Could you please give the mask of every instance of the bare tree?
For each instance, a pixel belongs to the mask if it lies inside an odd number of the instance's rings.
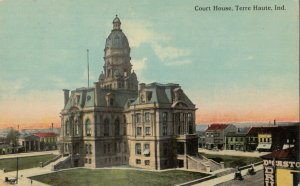
[[[18,143],[18,139],[19,133],[18,131],[12,128],[11,128],[8,133],[6,137],[6,143],[8,143],[12,145],[14,147],[19,145]]]

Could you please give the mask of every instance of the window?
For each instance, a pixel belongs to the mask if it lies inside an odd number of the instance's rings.
[[[85,144],[85,153],[88,154],[89,154],[88,149],[88,144]]]
[[[135,146],[135,152],[137,155],[141,155],[141,144],[139,143],[138,142]]]
[[[107,150],[109,154],[111,151],[110,144],[108,144],[108,150]]]
[[[85,144],[85,153],[88,154],[92,154],[92,145],[90,144]]]
[[[114,104],[114,99],[112,98],[110,98],[110,106],[113,106]]]
[[[147,91],[146,94],[147,98],[147,102],[150,102],[152,98],[152,91]]]
[[[89,119],[87,119],[86,122],[86,136],[91,136],[91,124]]]
[[[188,119],[188,125],[189,129],[188,127],[189,134],[193,134],[193,118],[192,113],[188,113],[187,117],[188,117],[187,121]]]
[[[145,114],[145,122],[146,124],[150,124],[150,114],[151,113],[147,112]]]
[[[75,122],[75,135],[79,135],[79,124],[77,120]]]
[[[119,136],[120,134],[120,123],[119,119],[116,119],[115,122],[115,136]]]
[[[105,143],[104,145],[104,149],[103,147],[104,153],[105,155],[106,153],[106,151],[107,147]]]
[[[150,128],[151,127],[145,127],[145,134],[149,136],[150,134],[151,136]]]
[[[165,123],[163,126],[163,136],[166,136],[167,134],[167,125]]]
[[[166,117],[168,117],[168,113],[167,112],[163,112],[162,119],[163,119],[163,123],[167,122],[168,118]]]
[[[168,143],[163,143],[163,155],[167,155],[168,153]]]
[[[145,165],[150,165],[150,160],[146,160],[144,161]]]
[[[89,154],[92,154],[92,146],[93,145],[89,144]]]
[[[69,121],[66,121],[65,126],[65,134],[68,135],[69,135],[70,131],[70,126]]]
[[[143,154],[148,157],[149,155],[150,157],[150,144],[146,143],[145,145],[144,143],[144,149]]]
[[[137,135],[140,136],[142,131],[142,128],[141,127],[137,127]]]
[[[127,127],[126,116],[124,116],[124,120],[123,129],[123,135],[127,135]]]
[[[141,164],[141,160],[140,159],[136,159],[136,164]]]
[[[127,145],[125,141],[123,145],[124,145],[124,151],[126,154],[127,150]]]
[[[262,138],[260,138],[260,142],[262,142]]]
[[[104,121],[104,136],[109,136],[109,119],[106,118]]]
[[[80,95],[76,95],[76,104],[80,104]]]
[[[141,115],[142,114],[139,113],[135,114],[135,120],[137,124],[140,124],[141,122]]]
[[[91,159],[89,159],[89,164],[91,164]]]

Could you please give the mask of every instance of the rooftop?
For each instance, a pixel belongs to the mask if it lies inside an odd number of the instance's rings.
[[[206,131],[213,130],[223,130],[229,126],[229,124],[212,124],[210,125],[209,125]]]

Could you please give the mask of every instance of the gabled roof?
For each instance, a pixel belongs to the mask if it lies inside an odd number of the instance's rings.
[[[230,124],[213,124],[209,125],[206,131],[209,131],[222,130],[226,129],[229,125]]]
[[[279,127],[253,127],[249,130],[248,134],[265,134],[275,132],[277,130],[279,130]]]
[[[56,133],[50,132],[47,132],[43,133],[35,133],[32,135],[39,137],[55,137],[58,135]]]
[[[272,153],[265,155],[261,156],[261,158],[266,159],[272,159],[274,158],[280,160],[296,160],[297,156],[297,152],[296,152],[295,148],[290,148],[288,149],[281,150],[275,151],[272,152]]]

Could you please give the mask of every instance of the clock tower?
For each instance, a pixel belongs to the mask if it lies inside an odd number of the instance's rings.
[[[111,89],[115,89],[132,90],[136,91],[138,88],[138,83],[136,75],[134,71],[132,71],[132,65],[130,61],[131,60],[130,53],[130,49],[127,37],[124,34],[121,29],[121,22],[117,15],[116,16],[113,21],[113,28],[111,32],[106,41],[104,52],[104,67],[103,65],[104,72],[102,71],[99,77],[100,88]]]

